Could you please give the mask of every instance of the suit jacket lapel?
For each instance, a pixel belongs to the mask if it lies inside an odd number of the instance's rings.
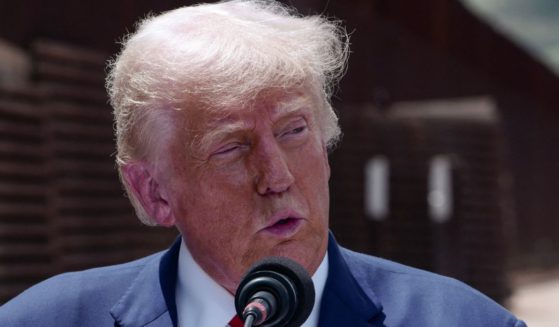
[[[155,258],[146,265],[125,293],[113,307],[110,312],[118,326],[127,327],[138,327],[142,326],[151,327],[164,327],[176,326],[177,316],[175,298],[175,289],[177,274],[178,255],[180,247],[180,237],[164,255],[159,257],[160,259]]]
[[[384,326],[383,322],[385,317],[382,311],[382,307],[374,294],[363,289],[354,278],[332,234],[330,234],[328,250],[329,264],[328,276],[324,291],[320,309],[319,322],[319,327],[334,326],[370,326]]]
[[[177,326],[177,316],[175,298],[175,289],[177,274],[178,255],[180,247],[180,237],[167,252],[161,256],[150,261],[138,275],[127,291],[110,311],[118,326],[127,327],[164,327]],[[372,292],[362,288],[354,278],[333,236],[330,235],[328,248],[329,262],[328,276],[320,308],[319,327],[337,326],[376,327],[384,326],[384,317],[382,307]],[[153,283],[156,279],[160,283]]]

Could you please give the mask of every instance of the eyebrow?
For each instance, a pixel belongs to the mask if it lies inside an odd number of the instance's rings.
[[[289,101],[279,103],[274,114],[275,116],[279,115],[287,117],[292,114],[291,113],[304,110],[305,108],[309,108],[312,104],[310,97],[306,96],[299,96]]]
[[[192,143],[192,147],[198,151],[202,153],[207,153],[210,147],[216,140],[220,140],[246,129],[246,126],[239,121],[231,121],[227,123],[221,123],[230,119],[226,118],[223,119],[219,119],[209,124],[207,130],[206,128],[206,133],[203,133],[196,136]]]
[[[207,133],[196,138],[193,143],[194,146],[203,153],[207,152],[209,147],[218,140],[224,139],[231,135],[247,130],[252,128],[241,122],[231,118],[234,113],[233,111],[232,115],[228,115],[222,118],[215,119],[209,123]],[[288,119],[298,113],[305,111],[305,109],[309,108],[312,102],[308,96],[299,96],[288,101],[280,102],[279,101],[272,115],[272,120],[282,121]]]

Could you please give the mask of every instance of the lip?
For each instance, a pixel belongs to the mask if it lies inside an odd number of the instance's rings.
[[[302,216],[292,210],[281,210],[274,214],[272,217],[270,224],[263,228],[262,231],[270,235],[282,238],[287,238],[292,236],[297,233],[297,232],[303,223],[304,220]]]

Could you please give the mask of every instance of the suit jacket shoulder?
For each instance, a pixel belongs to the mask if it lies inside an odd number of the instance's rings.
[[[469,286],[457,280],[375,257],[355,252],[341,248],[340,251],[356,281],[368,296],[375,299],[381,305],[385,318],[384,325],[389,326],[525,326],[525,324],[492,300]]]
[[[48,279],[28,289],[7,303],[0,307],[0,325],[9,327],[44,326],[114,326],[115,321],[110,312],[111,308],[116,304],[134,281],[146,267],[159,264],[161,253],[128,263],[76,272],[65,273]]]

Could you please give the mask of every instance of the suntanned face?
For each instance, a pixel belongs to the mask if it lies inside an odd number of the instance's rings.
[[[250,108],[225,108],[217,115],[202,109],[189,109],[186,117],[176,120],[174,136],[164,154],[170,158],[158,174],[168,191],[168,201],[174,220],[194,258],[208,274],[233,294],[245,271],[255,262],[267,256],[286,256],[300,263],[312,274],[317,268],[324,256],[327,248],[329,199],[328,182],[330,172],[325,143],[322,139],[315,112],[319,102],[303,91],[274,91],[261,95]]]

